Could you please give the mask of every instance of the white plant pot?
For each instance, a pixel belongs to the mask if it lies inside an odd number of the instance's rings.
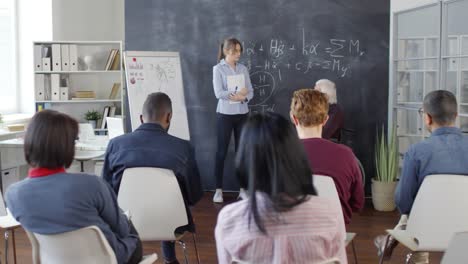
[[[96,125],[97,121],[95,120],[88,120],[88,123],[91,124],[92,128],[95,129],[96,129]]]
[[[395,190],[398,182],[386,182],[376,181],[373,177],[371,186],[372,196],[372,200],[374,207],[377,211],[393,211],[396,207],[394,198]]]

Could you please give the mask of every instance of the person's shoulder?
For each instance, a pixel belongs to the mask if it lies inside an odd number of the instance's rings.
[[[98,184],[101,178],[95,175],[84,173],[72,173],[68,172],[63,174],[62,177],[66,177],[68,178],[67,181],[79,182],[83,183],[87,183]]]
[[[122,143],[127,141],[133,137],[134,135],[133,131],[132,133],[128,133],[126,134],[120,135],[114,138],[109,141],[108,146],[118,146]]]
[[[325,148],[327,148],[331,150],[338,155],[342,156],[353,157],[354,159],[354,154],[351,148],[343,144],[336,143],[326,139],[321,139],[321,142]]]
[[[327,216],[331,219],[334,219],[336,215],[342,214],[341,206],[339,202],[335,202],[332,198],[314,195],[311,195],[308,200],[301,204],[301,210],[306,210],[312,214],[310,215],[323,217]]]
[[[217,64],[213,66],[213,71],[218,70],[219,70],[223,67],[224,63],[220,62],[217,63]]]
[[[15,183],[8,187],[7,192],[6,190],[5,196],[6,200],[8,200],[15,201],[18,194],[22,192],[22,190],[26,188],[27,189],[29,185],[29,178],[27,178],[25,179]],[[11,198],[13,199],[8,199]]]
[[[192,146],[191,145],[189,141],[169,134],[167,134],[163,137],[165,138],[173,144],[178,147],[185,148],[183,149],[188,149]]]
[[[228,223],[231,222],[235,222],[237,221],[239,217],[244,215],[247,208],[249,199],[244,200],[238,201],[228,205],[224,206],[218,215],[218,222]]]
[[[248,69],[244,64],[240,63],[238,63],[237,66],[238,67],[242,69],[243,70],[248,71]]]
[[[434,144],[437,144],[433,141],[436,139],[430,137],[426,139],[416,143],[409,146],[407,152],[409,155],[422,154],[428,153],[431,152],[434,146]]]

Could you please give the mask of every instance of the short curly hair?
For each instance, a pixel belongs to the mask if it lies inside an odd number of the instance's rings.
[[[329,107],[328,102],[327,95],[319,91],[312,89],[301,89],[294,92],[292,99],[290,110],[290,114],[295,116],[298,120],[299,124],[306,127],[309,126],[314,126],[322,124],[326,120],[328,113]]]

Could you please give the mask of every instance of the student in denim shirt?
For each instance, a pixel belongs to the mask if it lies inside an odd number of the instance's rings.
[[[218,56],[219,63],[213,67],[213,86],[215,95],[218,100],[217,111],[217,147],[215,169],[214,173],[216,178],[216,191],[212,201],[218,203],[223,203],[222,189],[223,179],[224,163],[232,132],[234,132],[236,153],[242,127],[247,117],[249,110],[248,103],[253,97],[253,90],[248,70],[246,67],[238,62],[243,49],[240,41],[234,38],[228,38],[221,44]],[[243,75],[245,83],[242,87],[236,87],[236,91],[229,91],[227,82],[228,76],[233,76],[235,75]],[[246,198],[245,193],[241,187],[239,198]]]
[[[459,128],[455,127],[455,123],[457,115],[457,102],[455,97],[451,92],[444,90],[438,90],[430,93],[425,96],[422,109],[419,111],[423,116],[424,122],[427,128],[432,134],[429,138],[410,147],[404,157],[404,162],[402,171],[395,195],[395,201],[402,216],[399,223],[396,228],[404,229],[414,201],[418,191],[425,177],[434,174],[455,174],[468,175],[468,137],[464,136]],[[428,253],[422,253],[415,257],[420,257],[420,262],[424,264],[428,257]],[[395,247],[395,240],[391,240],[390,248]]]

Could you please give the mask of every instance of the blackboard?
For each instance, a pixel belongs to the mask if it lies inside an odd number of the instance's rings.
[[[296,1],[282,0],[229,1],[207,0],[192,1],[188,0],[161,0],[155,1],[125,0],[125,46],[127,50],[174,51],[180,52],[186,105],[189,117],[190,136],[196,150],[197,159],[205,189],[214,189],[214,163],[216,148],[216,130],[215,113],[217,101],[213,93],[212,80],[212,66],[217,64],[216,55],[220,41],[233,35],[244,43],[243,63],[249,68],[255,89],[255,97],[251,104],[251,111],[276,111],[288,117],[291,94],[295,89],[313,87],[317,79],[328,78],[337,84],[338,102],[345,111],[345,128],[354,132],[347,136],[347,140],[365,167],[368,184],[374,173],[374,145],[376,129],[387,123],[388,103],[389,25],[389,0],[300,0]],[[225,182],[225,189],[238,189],[233,170],[233,148],[232,143],[225,166],[228,176]]]

